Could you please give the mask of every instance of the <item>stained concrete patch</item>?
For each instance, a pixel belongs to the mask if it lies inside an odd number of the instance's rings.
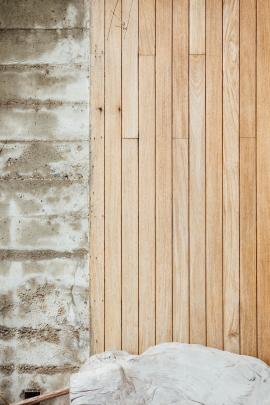
[[[78,367],[88,357],[88,282],[87,271],[88,263],[87,256],[79,257],[54,259],[50,258],[39,262],[28,260],[15,262],[11,260],[8,273],[4,277],[0,270],[0,282],[3,286],[2,291],[7,298],[12,291],[12,299],[9,300],[6,315],[1,321],[0,334],[1,344],[0,363],[4,366],[0,371],[3,377],[8,375],[18,392],[38,384],[42,390],[56,389],[68,383],[68,377],[70,373],[76,371]],[[16,394],[12,393],[13,398],[17,398]]]
[[[35,0],[0,0],[0,28],[51,28],[79,28],[89,26],[89,3],[85,0]]]
[[[29,68],[28,66],[9,65],[7,66],[0,66],[0,102],[2,106],[6,103],[16,101],[21,103],[29,98],[29,94],[31,94],[31,99],[35,99],[41,101],[46,101],[51,100],[55,101],[59,100],[63,103],[73,103],[75,102],[88,103],[88,90],[89,74],[87,65],[79,65],[35,66]]]
[[[14,307],[13,292],[11,291],[6,292],[8,293],[1,293],[0,296],[0,311],[1,317],[5,318],[13,309]]]
[[[64,325],[76,328],[88,328],[88,274],[87,270],[88,266],[88,258],[85,251],[79,251],[81,256],[77,255],[69,258],[52,258],[50,255],[42,260],[35,261],[29,257],[25,257],[20,261],[13,261],[9,259],[2,259],[2,263],[9,263],[9,270],[4,276],[0,270],[0,282],[2,286],[1,291],[0,302],[1,316],[5,310],[5,317],[1,322],[2,325],[10,328],[15,328],[30,327],[37,330],[42,325],[48,325],[54,328],[62,327]],[[41,311],[45,308],[45,312]]]
[[[84,249],[88,247],[88,217],[80,217],[80,215],[60,216],[48,216],[26,217],[16,216],[6,219],[0,219],[0,226],[1,230],[0,239],[0,245],[6,249],[34,249],[36,248],[60,250],[59,251],[65,250]]]
[[[0,60],[2,65],[13,64],[52,64],[54,65],[59,64],[88,63],[88,47],[89,31],[81,29],[73,29],[71,30],[2,30],[0,37]]]
[[[22,180],[8,181],[0,181],[0,218],[9,216],[12,210],[23,217],[37,215],[67,215],[80,213],[81,216],[88,216],[87,204],[88,198],[88,188],[85,181],[77,181],[73,179],[72,181],[67,180],[63,181],[56,181],[32,180],[26,181]]]
[[[1,178],[11,179],[15,179],[19,176],[23,177],[34,178],[63,177],[72,179],[82,177],[88,170],[88,143],[79,142],[77,143],[51,143],[43,142],[15,143],[0,143],[1,158],[0,163]]]
[[[15,140],[20,141],[43,140],[54,140],[83,141],[88,140],[89,134],[89,109],[87,105],[77,105],[73,103],[69,105],[65,104],[56,106],[42,105],[37,106],[22,104],[13,106],[7,105],[4,107],[0,108],[0,140]]]

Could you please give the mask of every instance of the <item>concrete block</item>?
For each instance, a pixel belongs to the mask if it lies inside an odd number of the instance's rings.
[[[65,216],[34,216],[22,217],[19,212],[16,216],[15,205],[13,208],[13,214],[5,218],[0,218],[0,227],[1,231],[0,238],[0,246],[4,249],[16,249],[20,250],[43,249],[51,249],[59,251],[70,251],[76,249],[88,249],[88,217],[82,217],[78,214],[73,214]]]
[[[89,10],[90,6],[88,0],[19,0],[0,0],[0,28],[51,28],[80,28],[89,26]]]
[[[38,66],[29,67],[27,66],[15,66],[0,66],[0,106],[23,104],[29,105],[32,101],[36,105],[45,101],[47,104],[51,101],[56,102],[50,104],[74,103],[88,103],[89,95],[88,86],[89,88],[89,74],[87,65],[74,65]]]
[[[89,47],[89,34],[88,30],[79,29],[63,30],[30,30],[17,29],[13,30],[2,30],[0,37],[0,57],[1,65],[14,64],[22,65],[23,64],[63,64],[88,63]]]
[[[88,180],[89,150],[88,142],[70,142],[66,143],[48,142],[31,142],[15,143],[17,142],[5,143],[0,143],[1,156],[0,165],[0,179],[16,179],[20,178],[43,179],[51,179]]]
[[[30,180],[18,180],[0,181],[0,218],[5,218],[13,211],[24,217],[29,216],[54,215],[62,215],[79,214],[86,217],[88,213],[88,186],[86,182],[82,181],[68,181],[50,180],[46,181],[42,180]]]
[[[66,140],[70,141],[89,140],[89,107],[86,105],[57,105],[51,104],[38,106],[25,104],[20,106],[16,102],[13,106],[0,108],[0,141],[7,140],[29,141],[34,140]]]

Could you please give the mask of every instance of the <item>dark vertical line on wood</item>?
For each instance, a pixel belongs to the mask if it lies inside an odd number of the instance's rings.
[[[241,155],[240,150],[241,146],[240,141],[240,116],[241,102],[240,79],[240,71],[241,55],[241,51],[240,46],[241,42],[240,38],[241,34],[241,24],[240,20],[241,10],[240,0],[239,0],[238,7],[238,50],[239,48],[238,57],[238,163],[238,207],[239,211],[238,218],[238,227],[239,231],[238,240],[238,253],[239,257],[238,258],[239,266],[238,273],[239,291],[238,304],[239,322],[238,326],[239,330],[239,354],[241,354],[241,284],[240,286],[241,280],[240,274],[241,268],[241,256],[240,252],[241,240],[241,195],[240,191],[241,189]]]
[[[137,187],[138,185],[138,191],[137,208],[138,206],[137,218],[138,224],[137,222],[138,236],[137,245],[138,251],[137,264],[138,262],[137,275],[137,298],[138,304],[137,321],[138,333],[137,337],[138,353],[140,352],[140,225],[140,167],[140,130],[139,132],[140,126],[140,111],[139,107],[140,93],[140,80],[139,82],[140,75],[140,71],[139,48],[139,19],[140,13],[139,8],[140,4],[140,0],[137,0],[138,4],[137,5],[137,60],[137,106],[138,115],[137,118],[138,126],[137,130],[138,130],[137,154],[137,165],[138,169],[137,170],[138,182]]]
[[[105,343],[106,335],[106,329],[105,331],[106,323],[105,321],[106,317],[106,310],[105,312],[106,306],[106,270],[105,261],[106,245],[105,247],[106,240],[105,236],[106,228],[106,213],[105,209],[106,203],[105,205],[106,199],[105,200],[106,190],[105,184],[106,178],[106,158],[105,160],[106,155],[105,150],[106,152],[106,124],[105,126],[106,120],[106,103],[105,105],[106,99],[105,97],[106,91],[105,92],[106,86],[106,0],[103,0],[104,20],[104,39],[103,37],[104,45],[104,60],[103,65],[104,73],[103,71],[104,83],[104,90],[103,88],[104,96],[104,120],[103,124],[104,128],[104,148],[103,152],[104,156],[104,175],[103,173],[104,181],[104,202],[103,200],[104,208],[104,224],[103,222],[104,230],[104,263],[103,261],[104,273],[103,275],[104,279],[104,341],[103,346],[104,344],[104,351],[106,347]]]
[[[257,63],[258,31],[258,4],[257,0],[256,1],[256,17],[255,22],[256,26],[255,30],[255,44],[256,42],[255,51],[255,178],[256,182],[255,187],[256,187],[255,191],[256,195],[256,237],[256,249],[255,253],[256,261],[256,351],[257,357],[259,352],[258,340],[258,252],[257,254],[258,246],[258,230],[257,232],[258,225],[257,220],[258,222],[258,203],[257,182],[258,172],[257,149],[257,68],[258,61]]]
[[[173,20],[174,4],[174,0],[172,0],[171,5],[171,163],[172,161],[171,168],[171,240],[172,246],[171,244],[172,264],[172,284],[171,288],[172,298],[172,342],[174,339],[174,294],[174,290],[173,286],[174,282],[174,250],[173,246],[174,236],[174,229],[173,225],[174,221],[173,208],[174,201],[173,184],[174,167],[173,148],[173,124],[174,120],[173,111],[173,71],[174,73],[173,66],[173,53],[174,55],[173,48],[173,35],[174,27]]]
[[[204,73],[204,85],[205,97],[204,116],[205,114],[204,121],[204,155],[205,159],[204,166],[205,175],[204,173],[205,191],[204,195],[205,205],[205,215],[204,222],[205,226],[204,233],[205,244],[204,242],[205,258],[205,342],[207,346],[207,240],[206,236],[207,230],[207,200],[206,195],[207,191],[206,162],[206,134],[207,126],[206,121],[207,117],[206,112],[207,106],[206,101],[207,103],[206,95],[207,97],[206,88],[206,76],[207,62],[206,64],[207,58],[207,51],[206,44],[207,46],[206,36],[207,32],[206,27],[207,20],[206,22],[206,16],[207,0],[205,0],[205,17],[204,15],[205,21],[205,47],[204,68],[205,72]]]
[[[223,0],[221,0],[222,2],[222,171],[221,169],[222,177],[222,208],[221,206],[222,212],[222,267],[222,326],[223,346],[223,350],[224,348],[225,339],[224,334],[224,139],[223,141],[224,135],[224,4]]]
[[[188,283],[189,307],[188,312],[189,310],[189,343],[190,341],[190,316],[191,312],[190,309],[191,305],[190,292],[190,0],[188,3],[188,270],[189,268],[188,275]]]
[[[156,20],[157,13],[156,10],[157,4],[156,0],[155,1],[155,345],[156,343],[156,328],[157,330],[156,323],[156,306],[157,308],[156,301],[157,294],[156,292],[157,288],[156,277],[156,231],[157,227],[156,224],[157,220],[156,213],[156,197],[157,199],[156,192],[157,189],[156,184],[156,148],[156,101],[157,103],[156,96],[156,56],[157,52],[156,35],[156,25],[157,27]]]
[[[120,21],[121,37],[120,42],[121,40],[121,55],[120,59],[121,67],[121,118],[121,217],[120,221],[121,227],[121,278],[121,349],[123,349],[123,242],[123,230],[122,232],[123,224],[123,178],[123,141],[122,137],[123,133],[123,107],[122,102],[123,104],[122,77],[123,79],[122,70],[123,49],[122,44],[123,46],[123,24],[122,19],[123,15],[122,11],[123,7],[123,0],[121,0]]]

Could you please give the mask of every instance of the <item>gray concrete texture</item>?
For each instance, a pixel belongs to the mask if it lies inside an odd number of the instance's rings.
[[[88,356],[89,345],[88,282],[88,240],[89,126],[89,0],[0,0],[0,326],[0,393],[10,402],[24,398],[24,390],[37,390],[43,392],[68,385],[70,373],[78,369]],[[67,397],[52,402],[62,404],[69,402]]]

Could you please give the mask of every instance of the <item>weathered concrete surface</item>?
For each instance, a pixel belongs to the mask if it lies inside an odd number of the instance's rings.
[[[1,104],[19,103],[23,104],[24,100],[29,100],[30,96],[32,101],[45,102],[59,103],[63,103],[63,99],[67,103],[79,103],[83,100],[87,100],[88,94],[89,71],[87,65],[74,65],[38,66],[15,66],[0,66],[0,84]]]
[[[0,230],[0,391],[10,403],[24,397],[24,390],[31,389],[43,391],[60,388],[68,383],[69,377],[87,358],[89,337],[88,322],[88,210],[89,142],[89,30],[89,2],[85,0],[0,0]],[[67,403],[68,399],[62,398],[53,403]]]
[[[87,50],[89,37],[86,29],[80,29],[34,30],[21,30],[1,30],[0,41],[0,60],[2,64],[53,64],[88,63],[88,54]]]
[[[31,103],[26,101],[22,102],[18,100],[15,102],[11,101],[1,106],[0,111],[0,140],[14,140],[18,141],[23,140],[63,140],[68,139],[69,141],[84,140],[88,140],[89,134],[89,115],[88,106],[83,104],[68,103],[55,105],[55,103]]]
[[[0,28],[44,28],[48,29],[59,28],[78,28],[89,27],[89,9],[87,0],[5,0],[0,0]]]
[[[258,359],[209,348],[204,346],[175,343],[167,343],[150,348],[140,356],[130,355],[125,352],[106,352],[92,357],[80,372],[71,377],[71,405],[141,405],[146,404],[157,405],[191,405],[195,404],[208,405],[268,405],[270,397],[270,367]]]

